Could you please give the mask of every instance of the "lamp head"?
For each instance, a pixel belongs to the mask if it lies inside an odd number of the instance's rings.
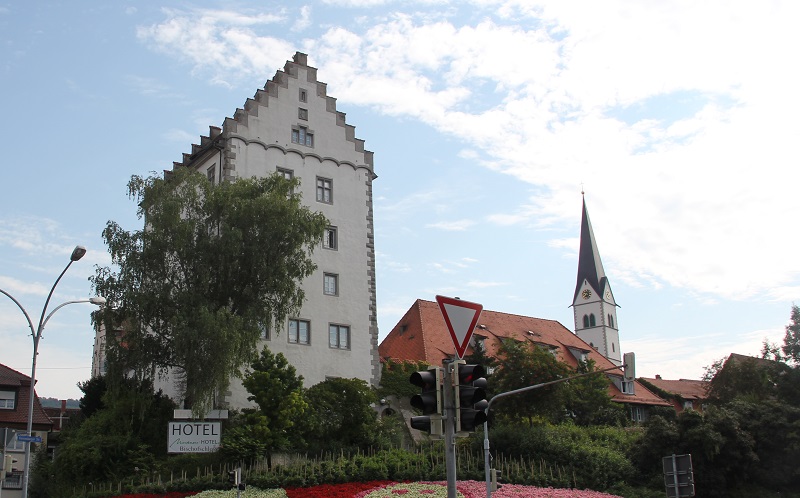
[[[74,248],[70,258],[72,262],[78,261],[79,260],[85,255],[87,251],[85,247],[79,245]]]
[[[106,304],[106,299],[102,296],[97,296],[89,298],[90,303],[98,306],[102,306]]]

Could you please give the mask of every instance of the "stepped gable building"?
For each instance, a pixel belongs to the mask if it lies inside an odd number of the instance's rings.
[[[210,182],[234,181],[239,178],[260,177],[276,173],[301,180],[302,201],[312,209],[323,213],[330,221],[321,247],[315,249],[311,258],[319,269],[302,283],[307,299],[299,314],[288,319],[281,330],[264,330],[263,341],[273,353],[282,353],[310,386],[332,377],[359,378],[376,385],[380,376],[380,364],[377,353],[378,341],[372,183],[375,177],[372,152],[365,149],[364,141],[355,137],[355,128],[346,122],[345,114],[337,109],[335,98],[327,95],[327,85],[317,79],[317,69],[308,65],[307,55],[298,52],[251,98],[219,127],[210,126],[208,136],[202,136],[172,169],[191,168],[207,176]],[[240,381],[233,379],[225,400],[230,408],[252,406]],[[174,377],[156,385],[175,397]]]
[[[473,354],[476,348],[484,350],[488,356],[496,357],[502,340],[511,340],[530,343],[550,351],[561,361],[574,368],[578,366],[578,361],[594,360],[597,369],[603,369],[615,366],[612,362],[557,321],[492,311],[483,309],[465,355]],[[437,303],[418,299],[381,343],[380,354],[382,360],[423,362],[432,365],[442,365],[443,360],[454,357],[454,347],[451,336]],[[638,382],[626,383],[621,369],[606,373],[610,380],[608,393],[614,401],[626,404],[632,417],[636,420],[644,420],[648,406],[671,406]]]

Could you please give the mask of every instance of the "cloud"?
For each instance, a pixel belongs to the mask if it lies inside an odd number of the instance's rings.
[[[800,172],[793,144],[800,131],[795,115],[800,111],[799,76],[790,63],[800,35],[791,23],[800,13],[800,3],[778,3],[764,8],[744,2],[663,3],[659,5],[622,0],[599,3],[548,1],[477,2],[424,15],[403,11],[403,3],[388,3],[392,10],[366,11],[368,29],[362,32],[327,24],[322,35],[306,38],[303,46],[340,103],[363,105],[388,115],[414,119],[464,143],[462,157],[483,158],[479,163],[537,187],[537,195],[513,212],[493,212],[487,220],[500,225],[522,224],[540,229],[559,223],[575,224],[577,187],[582,183],[607,267],[626,268],[625,278],[634,286],[677,286],[704,295],[738,299],[766,295],[773,299],[796,293],[800,262],[794,253],[800,234],[789,229]],[[271,73],[295,49],[290,42],[258,29],[287,21],[286,12],[276,16],[222,11],[165,11],[166,21],[139,29],[140,39],[183,60],[221,84],[230,84],[245,75]],[[418,209],[412,196],[382,210],[389,216]],[[377,3],[352,1],[335,4],[366,8]],[[551,246],[560,247],[564,241],[552,240]]]

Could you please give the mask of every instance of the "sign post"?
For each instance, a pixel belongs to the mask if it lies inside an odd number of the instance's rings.
[[[692,463],[690,454],[680,455],[674,455],[663,457],[662,461],[664,473],[666,490],[668,498],[674,498],[691,497],[695,496]]]

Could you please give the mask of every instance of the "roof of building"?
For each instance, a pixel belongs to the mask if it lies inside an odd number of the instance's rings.
[[[580,355],[585,354],[595,362],[596,368],[601,369],[615,367],[613,363],[557,321],[492,311],[483,310],[465,355],[472,354],[476,338],[483,338],[487,356],[497,356],[500,341],[491,339],[510,339],[548,346],[556,351],[559,359],[571,367],[577,367]],[[453,356],[455,351],[451,336],[437,303],[418,299],[398,322],[379,346],[379,354],[383,360],[424,362],[429,365],[441,365],[444,360]],[[622,394],[611,382],[608,393],[619,402],[666,406],[670,405],[636,381],[635,395]],[[622,369],[609,371],[609,375],[622,376]]]
[[[658,376],[655,378],[650,378],[642,377],[643,380],[664,391],[679,396],[685,400],[703,400],[707,398],[708,381],[686,379],[672,380],[663,379]]]
[[[576,299],[584,281],[588,282],[597,293],[603,292],[606,281],[606,277],[593,232],[586,205],[584,198],[582,208],[582,216],[579,255],[577,281],[573,300]]]
[[[0,427],[21,428],[27,428],[27,414],[30,401],[30,377],[4,365],[0,364],[0,389],[5,390],[12,390],[17,393],[16,398],[15,409],[5,409],[0,410]],[[44,411],[37,395],[36,394],[34,400],[33,423],[34,430],[45,430],[49,431],[52,427],[52,422],[47,416]]]

